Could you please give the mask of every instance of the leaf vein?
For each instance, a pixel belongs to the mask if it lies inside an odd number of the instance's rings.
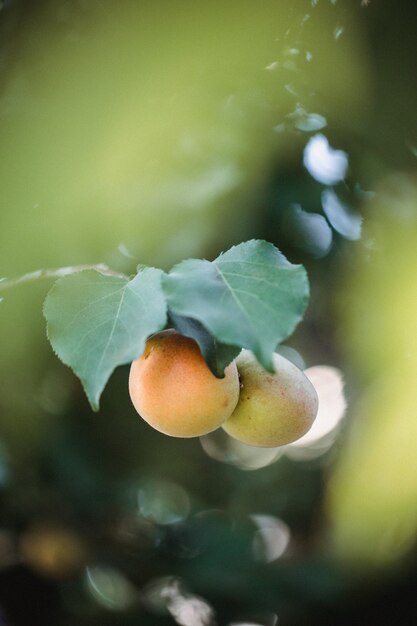
[[[114,320],[113,325],[111,330],[105,347],[103,351],[99,362],[97,366],[97,370],[98,369],[100,368],[111,341],[113,337],[118,320],[126,292],[126,289],[124,289],[117,310]]]

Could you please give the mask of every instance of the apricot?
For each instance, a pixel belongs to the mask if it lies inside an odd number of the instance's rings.
[[[246,444],[261,447],[275,447],[291,443],[306,433],[312,425],[318,410],[318,397],[314,387],[300,369],[280,355],[274,354],[275,373],[271,374],[262,367],[250,351],[242,350],[236,361],[239,373],[241,388],[239,401],[233,413],[222,427],[230,436]]]
[[[162,433],[176,437],[194,437],[209,433],[219,427],[231,414],[235,408],[239,397],[239,378],[236,364],[233,362],[224,369],[225,376],[221,379],[214,376],[207,365],[196,342],[171,329],[156,334],[148,339],[143,355],[132,363],[129,380],[129,390],[131,399],[136,410],[147,423]]]

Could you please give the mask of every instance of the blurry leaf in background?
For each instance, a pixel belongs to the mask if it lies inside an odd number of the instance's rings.
[[[304,151],[304,164],[311,176],[321,183],[327,185],[333,185],[341,181],[346,177],[348,166],[348,156],[343,150],[336,150],[331,147],[327,138],[321,134],[317,134],[310,139],[306,145]]]
[[[249,0],[190,5],[182,0],[168,3],[127,1],[122,7],[107,0],[78,9],[68,7],[64,18],[58,2],[45,2],[23,20],[9,64],[3,76],[4,91],[0,103],[0,125],[4,131],[1,149],[2,223],[0,242],[7,273],[18,270],[15,263],[6,262],[15,250],[12,230],[24,245],[36,237],[38,246],[19,263],[30,269],[45,265],[74,263],[83,255],[86,262],[125,241],[147,262],[157,246],[168,246],[168,251],[160,250],[157,255],[167,261],[198,253],[200,246],[218,236],[217,229],[225,219],[232,231],[238,226],[229,222],[241,192],[265,181],[265,166],[273,153],[284,156],[294,137],[274,135],[271,127],[312,97],[303,83],[307,61],[302,53],[309,49],[308,80],[318,94],[314,104],[334,111],[349,126],[362,107],[368,89],[359,19],[342,40],[333,41],[334,14],[329,6],[318,7],[306,20],[306,3],[300,0],[290,3],[269,1],[255,7]],[[297,85],[297,99],[287,92],[288,82]],[[275,62],[274,70],[265,69]]]
[[[341,340],[352,365],[364,385],[364,391],[355,411],[350,440],[342,454],[328,493],[328,501],[335,550],[345,562],[363,566],[388,566],[406,554],[415,543],[417,530],[417,385],[417,290],[416,267],[417,231],[417,186],[415,176],[397,175],[390,178],[376,194],[360,255],[355,262],[355,268],[340,297],[343,319]]]
[[[280,226],[281,236],[285,237],[294,247],[317,258],[324,257],[330,250],[332,246],[333,237],[331,229],[325,218],[320,214],[304,211],[299,205],[294,205],[283,210],[280,219]]]
[[[298,105],[294,111],[290,114],[286,116],[293,124],[296,129],[306,132],[312,132],[323,129],[327,125],[327,121],[325,117],[317,113],[307,113],[302,106]]]
[[[355,240],[359,239],[361,235],[362,217],[350,207],[341,201],[333,189],[325,189],[322,194],[322,204],[323,210],[332,227],[340,234],[344,237],[351,240]]]
[[[348,259],[352,273],[348,275],[338,296],[338,308],[342,315],[338,339],[352,361],[359,376],[367,380],[374,380],[377,374],[385,374],[391,368],[406,368],[409,361],[413,359],[417,349],[416,317],[417,313],[416,251],[417,235],[417,176],[413,174],[391,174],[378,188],[373,199],[368,205],[367,218],[360,249],[352,247]]]

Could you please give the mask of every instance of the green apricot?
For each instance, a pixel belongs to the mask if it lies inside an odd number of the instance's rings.
[[[318,411],[318,397],[313,385],[299,368],[280,355],[274,354],[275,373],[271,374],[262,367],[250,351],[244,349],[236,359],[241,387],[239,401],[231,416],[221,427],[232,437],[246,444],[261,447],[275,447],[291,443],[303,436],[311,427]]]

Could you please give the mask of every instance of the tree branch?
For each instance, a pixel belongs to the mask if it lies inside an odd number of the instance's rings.
[[[127,276],[123,274],[112,270],[105,264],[98,264],[94,265],[84,265],[70,266],[52,269],[41,269],[28,273],[16,278],[8,279],[6,278],[0,279],[0,292],[21,284],[33,282],[41,279],[58,278],[71,274],[86,270],[94,270],[105,275],[127,278]]]

